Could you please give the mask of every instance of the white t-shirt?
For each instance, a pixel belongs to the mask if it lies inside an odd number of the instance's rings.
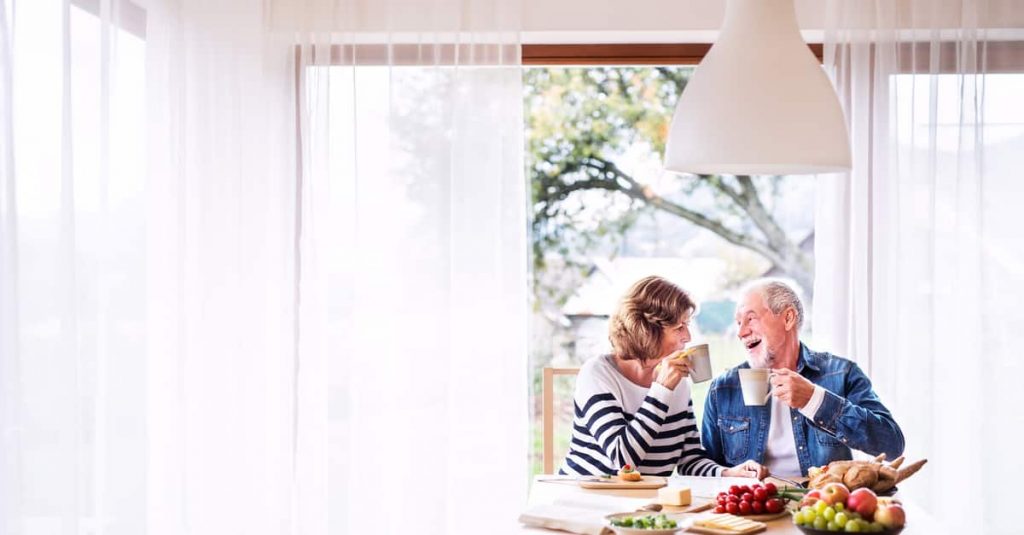
[[[764,459],[764,464],[772,474],[788,478],[802,476],[793,430],[793,423],[798,416],[792,416],[789,405],[772,396],[771,401],[771,417]],[[811,398],[805,406],[798,410],[802,415],[812,420],[824,398],[824,389],[816,385]]]

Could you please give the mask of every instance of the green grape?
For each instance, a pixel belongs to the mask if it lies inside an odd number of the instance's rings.
[[[826,529],[829,531],[838,531],[841,529],[835,522],[831,521],[830,520],[827,524]]]
[[[825,530],[827,526],[828,521],[821,516],[817,516],[813,522],[813,528],[820,530]]]
[[[793,513],[793,520],[796,525],[800,526],[804,525],[804,520],[803,513],[798,511],[798,512]]]
[[[804,516],[805,524],[809,525],[813,524],[813,523],[818,516],[817,512],[812,507],[807,507],[801,512]]]
[[[845,527],[845,531],[853,533],[861,532],[862,530],[860,522],[854,521],[848,521]]]
[[[826,507],[827,509],[828,505],[823,501],[819,501],[814,504],[814,508],[819,514],[823,512]]]
[[[877,522],[873,522],[867,525],[869,526],[868,531],[872,533],[877,533],[881,532],[885,529],[883,525]]]
[[[845,527],[849,520],[848,514],[844,512],[836,513],[833,520],[840,528]]]
[[[821,513],[824,518],[829,521],[833,520],[836,515],[836,510],[831,507],[826,507]]]
[[[834,507],[837,512],[841,512],[845,510],[845,506],[842,502],[834,504]]]

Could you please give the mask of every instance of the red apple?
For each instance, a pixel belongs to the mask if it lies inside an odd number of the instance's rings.
[[[826,502],[829,505],[834,505],[838,503],[845,503],[850,494],[849,490],[843,483],[830,483],[821,489],[821,500]]]
[[[847,509],[858,513],[867,520],[871,521],[878,505],[878,499],[876,494],[869,488],[860,488],[851,492],[846,502]]]
[[[905,510],[899,504],[892,504],[890,505],[880,505],[875,512],[874,516],[874,520],[888,529],[900,528],[904,526],[906,518]]]
[[[821,499],[821,491],[816,489],[808,492],[805,494],[800,503],[800,507],[808,505],[812,505]]]

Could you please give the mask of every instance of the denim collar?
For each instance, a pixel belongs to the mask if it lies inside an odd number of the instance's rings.
[[[803,374],[805,366],[816,372],[821,372],[820,363],[816,355],[809,350],[801,341],[800,346],[800,352],[798,357],[797,372]]]

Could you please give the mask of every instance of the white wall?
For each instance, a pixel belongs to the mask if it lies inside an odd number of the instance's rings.
[[[722,21],[726,0],[509,0],[493,4],[480,0],[396,0],[385,2],[370,0],[270,0],[272,19],[277,26],[327,29],[365,33],[391,32],[391,40],[403,40],[394,33],[410,32],[409,39],[416,40],[415,31],[485,31],[490,28],[505,29],[518,26],[523,28],[523,42],[677,42],[712,41]],[[893,1],[903,9],[900,18],[910,27],[919,25],[930,28],[933,20],[943,21],[940,25],[950,28],[960,28],[961,7],[966,0],[885,0],[880,4],[864,0],[865,20],[872,19],[871,11],[876,5],[891,6]],[[1024,30],[1024,0],[984,0],[989,9],[987,19],[979,22],[979,26]],[[798,22],[807,39],[819,40],[826,21],[827,0],[795,0]]]
[[[726,0],[523,0],[524,42],[677,42],[712,41],[722,21]],[[932,20],[942,21],[939,25],[950,28],[960,28],[962,4],[967,0],[934,0],[929,2],[905,0],[884,0],[895,3],[901,7],[900,19],[908,27],[932,27]],[[1024,0],[985,0],[988,7],[987,17],[977,22],[980,27],[1024,30]],[[806,40],[820,40],[826,21],[827,0],[795,0],[798,22]],[[864,1],[865,22],[873,28],[872,2]],[[995,32],[1003,38],[1021,38],[1021,32]]]

